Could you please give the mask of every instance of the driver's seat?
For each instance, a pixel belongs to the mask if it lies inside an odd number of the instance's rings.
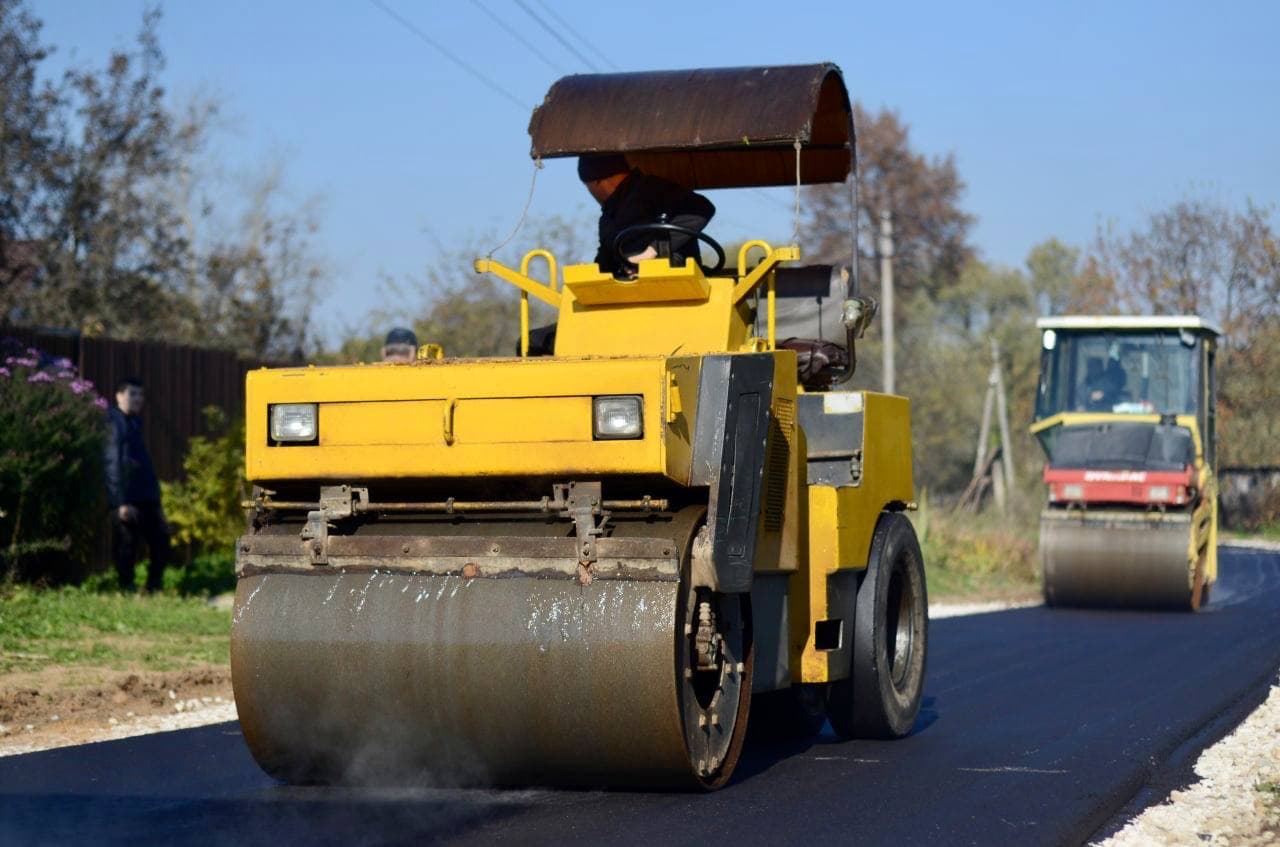
[[[836,377],[847,371],[850,363],[849,352],[843,343],[846,336],[842,308],[848,290],[849,268],[825,264],[782,268],[775,271],[775,316],[778,347],[796,351],[798,379],[808,389],[829,389]],[[757,322],[762,322],[767,318],[761,313]]]

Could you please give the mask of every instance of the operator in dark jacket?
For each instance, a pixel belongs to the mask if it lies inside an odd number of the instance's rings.
[[[617,273],[629,270],[613,246],[618,234],[629,227],[657,223],[664,214],[665,222],[698,232],[702,231],[715,213],[714,205],[704,197],[667,180],[632,169],[623,155],[611,154],[579,157],[578,175],[601,206],[599,225],[599,249],[595,259],[602,271]],[[658,256],[657,244],[665,242],[666,236],[654,231],[622,245],[624,257],[632,264]],[[697,240],[686,235],[671,234],[672,264],[683,266],[688,258],[699,259]]]
[[[164,569],[170,559],[170,535],[160,504],[160,486],[144,441],[140,416],[145,398],[141,380],[132,377],[121,380],[116,389],[116,406],[108,411],[109,430],[104,459],[108,498],[112,512],[113,550],[119,583],[122,590],[135,589],[134,569],[140,546],[145,542],[151,554],[146,583],[147,591],[161,590]]]

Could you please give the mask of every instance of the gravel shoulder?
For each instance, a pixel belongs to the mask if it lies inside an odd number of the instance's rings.
[[[228,667],[208,666],[169,672],[124,672],[82,667],[47,667],[35,672],[7,674],[0,678],[0,757],[48,749],[190,727],[236,719]]]
[[[1231,546],[1252,549],[1272,551],[1280,552],[1280,540],[1276,540],[1253,537],[1232,537],[1220,540],[1220,546]]]
[[[1203,751],[1193,767],[1198,780],[1184,789],[1172,791],[1162,803],[1149,807],[1112,836],[1095,843],[1101,847],[1138,847],[1208,845],[1218,847],[1280,844],[1280,683],[1272,687],[1268,699],[1225,738]]]

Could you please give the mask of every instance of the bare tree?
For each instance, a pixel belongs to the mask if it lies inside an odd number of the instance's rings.
[[[519,295],[514,289],[487,276],[477,276],[472,267],[474,258],[486,255],[499,238],[489,233],[455,249],[438,242],[432,260],[419,276],[403,279],[383,277],[378,298],[383,305],[371,311],[363,327],[348,328],[338,350],[326,358],[336,361],[370,361],[377,358],[386,329],[395,325],[412,325],[421,343],[441,343],[449,356],[508,356],[516,353],[519,331]],[[551,251],[561,266],[586,261],[594,254],[595,227],[591,220],[554,215],[531,222],[495,256],[515,267],[526,250],[538,247]],[[531,299],[531,317],[534,325],[553,323],[556,317],[550,307]],[[540,260],[530,273],[542,279],[546,271]]]
[[[1214,321],[1225,333],[1219,364],[1219,411],[1223,461],[1227,463],[1280,464],[1280,427],[1274,411],[1280,404],[1280,240],[1271,225],[1272,211],[1248,201],[1240,211],[1200,197],[1190,197],[1152,215],[1140,228],[1119,235],[1111,228],[1101,230],[1076,288],[1077,295],[1093,294],[1094,303],[1105,295],[1105,310],[1162,314],[1196,314]]]
[[[197,324],[189,331],[201,343],[230,347],[266,361],[300,361],[316,350],[319,341],[311,336],[310,316],[327,278],[326,266],[311,241],[319,225],[314,199],[291,205],[285,195],[283,167],[279,162],[245,181],[243,206],[234,222],[223,225],[215,214],[202,218],[196,229],[198,276],[189,296],[196,305]]]
[[[895,285],[903,300],[909,300],[918,289],[933,295],[957,279],[966,261],[975,253],[967,238],[974,219],[958,205],[965,189],[952,155],[930,158],[912,149],[909,128],[895,111],[883,110],[873,114],[857,103],[853,110],[858,152],[857,187],[862,220],[858,226],[863,238],[859,248],[865,261],[860,263],[865,289],[872,292],[879,283],[874,250],[879,212],[889,210],[893,216],[895,251]],[[851,196],[847,185],[807,188],[804,225],[805,253],[820,261],[848,261]]]

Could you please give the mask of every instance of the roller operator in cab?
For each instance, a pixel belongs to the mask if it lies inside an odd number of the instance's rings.
[[[699,260],[697,240],[686,234],[653,230],[636,234],[615,248],[618,235],[631,227],[664,223],[701,233],[715,213],[714,205],[703,196],[665,179],[645,174],[630,166],[625,156],[618,154],[581,156],[578,161],[578,175],[601,208],[599,223],[599,246],[595,261],[602,271],[620,275],[630,274],[637,262],[662,256],[669,238],[671,264],[682,267],[688,258]]]

